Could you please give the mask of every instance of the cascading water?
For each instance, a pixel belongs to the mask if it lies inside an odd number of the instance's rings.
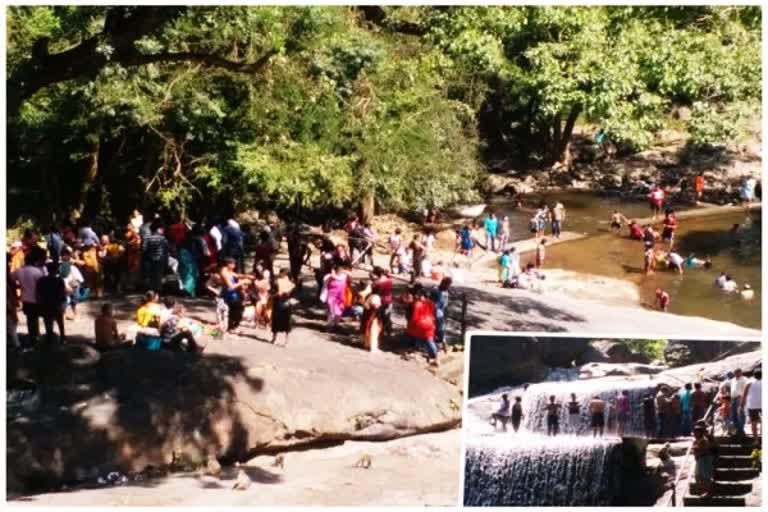
[[[621,489],[621,473],[617,470],[622,460],[622,444],[620,440],[597,440],[567,436],[553,438],[534,434],[525,434],[519,437],[492,436],[467,443],[465,465],[465,487],[464,506],[531,506],[542,505],[555,506],[572,505],[593,506],[613,504]]]
[[[575,434],[580,435],[591,434],[591,419],[587,405],[594,396],[598,396],[606,402],[605,418],[606,422],[605,433],[616,432],[616,401],[621,391],[628,390],[630,405],[630,417],[624,431],[624,436],[643,436],[645,431],[642,401],[647,394],[655,395],[656,385],[648,381],[622,381],[584,380],[586,381],[548,382],[531,385],[524,393],[522,404],[526,415],[522,426],[529,431],[546,433],[546,412],[545,407],[552,394],[561,405],[559,417],[559,431],[563,434]],[[571,399],[571,393],[575,393],[580,412],[578,418],[571,423],[567,404]]]
[[[632,444],[617,437],[614,428],[605,430],[605,438],[593,439],[587,403],[596,395],[606,401],[606,428],[615,425],[615,400],[621,391],[628,390],[630,400],[630,420],[623,435],[631,437],[642,436],[644,432],[642,400],[646,394],[655,394],[656,385],[653,381],[612,380],[593,380],[545,382],[522,388],[500,390],[469,402],[465,419],[466,438],[464,504],[468,506],[550,506],[575,505],[590,506],[626,504],[628,487],[642,476],[643,459],[630,448]],[[489,422],[489,416],[499,408],[501,391],[507,393],[513,404],[515,396],[521,396],[525,416],[519,432],[496,430]],[[546,436],[546,404],[552,394],[562,406],[560,413],[560,435],[553,437]],[[580,405],[579,420],[570,424],[566,406],[573,392]]]

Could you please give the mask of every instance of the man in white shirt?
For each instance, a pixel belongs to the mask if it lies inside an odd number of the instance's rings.
[[[35,345],[39,334],[39,325],[40,313],[37,301],[36,290],[37,284],[40,279],[46,275],[45,270],[43,266],[45,262],[45,250],[34,248],[30,253],[26,264],[14,272],[11,277],[18,282],[21,289],[22,309],[27,319],[28,329],[28,345]]]
[[[742,370],[737,368],[734,372],[734,376],[730,383],[731,409],[731,419],[736,429],[736,435],[745,436],[744,425],[744,408],[742,405],[742,398],[747,384],[747,380],[742,374]]]
[[[726,279],[726,274],[725,272],[721,272],[721,273],[715,281],[714,284],[716,287],[722,289],[725,283]]]
[[[762,384],[762,374],[761,370],[756,370],[754,374],[753,378],[747,383],[745,387],[741,405],[741,414],[744,415],[744,410],[746,406],[751,427],[752,434],[756,444],[761,437],[762,431],[761,421],[762,403],[762,392],[761,388]]]
[[[676,270],[681,274],[683,273],[683,267],[684,259],[677,253],[671,250],[668,255],[670,264],[670,267]]]

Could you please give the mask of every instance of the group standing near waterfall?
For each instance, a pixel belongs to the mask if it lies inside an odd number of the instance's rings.
[[[581,403],[574,392],[570,394],[570,400],[564,404],[559,401],[556,395],[549,395],[541,407],[548,436],[557,436],[561,431],[561,419],[564,412],[567,419],[567,433],[578,435],[587,423],[593,437],[603,437],[607,425],[614,424],[617,437],[623,437],[632,423],[634,415],[642,415],[645,437],[663,439],[691,436],[696,425],[704,421],[709,425],[718,424],[724,435],[745,436],[745,421],[749,420],[752,434],[756,440],[760,438],[762,417],[762,392],[761,371],[755,371],[751,380],[745,377],[740,368],[726,374],[721,384],[715,389],[705,391],[701,382],[685,383],[677,392],[665,384],[658,385],[655,394],[649,393],[642,398],[640,407],[636,411],[631,404],[629,390],[621,390],[610,402],[597,394],[592,396],[587,403]],[[514,432],[518,432],[521,422],[525,415],[521,396],[514,396],[514,406],[505,392],[497,410],[491,414],[489,421],[494,428],[507,431],[507,423],[512,423]],[[582,410],[587,410],[587,418],[582,416]],[[713,413],[707,416],[711,404]]]

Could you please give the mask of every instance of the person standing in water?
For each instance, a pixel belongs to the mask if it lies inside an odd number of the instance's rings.
[[[623,390],[618,397],[616,402],[617,418],[618,422],[617,434],[619,437],[623,437],[626,427],[630,422],[630,416],[631,412],[630,407],[629,393],[627,390]]]
[[[599,432],[599,436],[602,437],[605,424],[605,413],[606,403],[596,394],[589,403],[589,410],[591,417],[591,425],[593,433],[593,437],[597,437]]]
[[[555,395],[551,395],[548,402],[545,407],[547,414],[546,418],[547,426],[547,436],[556,436],[559,432],[559,413],[562,406],[556,399]]]
[[[512,407],[511,419],[514,432],[518,432],[519,428],[524,417],[522,406],[522,400],[520,396],[516,396],[515,399],[515,403]]]
[[[671,250],[674,244],[674,235],[676,230],[678,226],[678,221],[675,215],[674,210],[670,209],[666,209],[665,216],[663,222],[662,240],[667,241],[669,245],[669,249]]]
[[[579,426],[580,418],[580,405],[576,398],[576,394],[571,392],[571,400],[567,402],[568,416],[568,423],[570,428],[575,435],[578,435]]]
[[[653,438],[656,431],[656,419],[655,402],[653,394],[647,394],[644,398],[642,403],[643,407],[645,436],[648,438]]]
[[[561,234],[562,226],[566,216],[565,206],[558,200],[552,209],[551,214],[552,219],[551,224],[552,233],[555,238],[559,239]]]
[[[656,302],[660,310],[667,313],[671,298],[669,293],[659,288],[656,291]]]
[[[663,189],[658,185],[654,185],[648,195],[650,202],[650,207],[652,211],[653,215],[653,220],[656,221],[661,214],[664,200],[665,198],[665,193]]]
[[[491,418],[491,422],[492,426],[496,427],[498,422],[500,422],[502,428],[506,433],[507,429],[507,424],[509,421],[511,414],[511,404],[506,393],[502,395],[502,402],[499,408],[496,412],[492,414]]]

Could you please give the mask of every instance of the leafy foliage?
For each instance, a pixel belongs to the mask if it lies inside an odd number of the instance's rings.
[[[8,121],[9,186],[20,193],[8,200],[12,214],[62,215],[74,209],[123,215],[136,205],[202,213],[261,206],[287,208],[300,198],[306,207],[359,207],[372,194],[379,209],[396,211],[475,199],[485,153],[520,153],[551,161],[565,157],[576,121],[600,124],[614,141],[638,148],[649,146],[679,105],[687,105],[693,114],[685,126],[695,144],[732,140],[760,98],[760,9],[752,7],[546,7],[517,6],[459,7],[419,6],[378,8],[230,6],[183,7],[13,6],[8,9],[8,89],[19,101]],[[30,89],[19,88],[26,77],[57,76]],[[69,51],[79,72],[55,64]]]

